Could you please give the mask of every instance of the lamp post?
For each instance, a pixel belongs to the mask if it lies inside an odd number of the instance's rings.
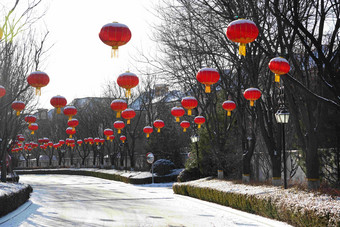
[[[288,111],[285,106],[286,105],[281,105],[279,109],[275,114],[275,116],[277,123],[281,124],[282,132],[282,151],[283,155],[284,173],[284,188],[287,189],[287,185],[286,166],[286,161],[285,142],[285,130],[284,125],[288,123],[290,113]]]
[[[198,146],[199,136],[196,134],[194,134],[194,135],[190,137],[193,144],[194,142],[196,147],[197,163],[197,167],[200,175],[199,160],[199,155]]]

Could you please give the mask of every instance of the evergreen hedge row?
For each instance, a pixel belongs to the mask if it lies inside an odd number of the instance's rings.
[[[33,190],[31,186],[29,185],[27,185],[27,186],[20,190],[16,192],[14,192],[8,195],[4,195],[0,197],[0,217],[1,217],[13,211],[23,204],[30,198],[30,194]]]
[[[298,209],[298,210],[288,207],[284,207],[279,205],[269,198],[265,199],[260,197],[260,199],[253,195],[235,193],[222,191],[211,188],[201,187],[183,183],[176,183],[172,186],[175,193],[196,198],[207,201],[216,203],[236,209],[270,218],[285,222],[295,226],[309,227],[314,226],[312,227],[336,226],[340,227],[340,222],[339,217],[335,217],[331,215],[333,213],[324,214],[316,209]]]

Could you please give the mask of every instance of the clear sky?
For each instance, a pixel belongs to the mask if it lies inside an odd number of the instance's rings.
[[[63,95],[69,103],[75,98],[94,96],[100,96],[102,91],[102,86],[109,81],[116,80],[118,75],[128,70],[132,71],[136,64],[131,58],[137,54],[137,49],[149,49],[152,28],[148,25],[154,22],[155,18],[149,11],[152,4],[158,1],[146,0],[75,0],[43,0],[41,5],[36,9],[42,11],[47,9],[46,14],[40,22],[34,26],[49,31],[48,45],[55,44],[45,57],[41,70],[47,73],[50,78],[50,82],[46,87],[42,88],[42,94],[39,100],[40,107],[47,108],[53,108],[50,104],[50,98],[55,95]],[[111,48],[100,41],[98,35],[102,26],[113,21],[125,24],[129,27],[132,33],[132,37],[129,43],[119,48],[119,57],[111,59]],[[27,1],[21,0],[22,4]]]

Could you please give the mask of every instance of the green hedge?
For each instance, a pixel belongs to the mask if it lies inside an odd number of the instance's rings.
[[[22,170],[18,170],[15,172],[19,175],[28,174],[55,174],[72,175],[76,175],[89,176],[110,180],[119,181],[127,183],[136,184],[147,184],[152,183],[152,177],[144,178],[131,178],[119,175],[120,174],[107,173],[96,171],[77,170],[59,169],[55,169],[53,170],[26,170],[28,171]],[[170,176],[155,176],[154,178],[154,182],[157,183],[173,182],[176,181],[177,176],[176,175],[172,175]]]
[[[173,186],[173,191],[178,194],[189,196],[203,200],[216,203],[227,206],[247,212],[282,221],[286,222],[295,226],[311,227],[335,226],[340,226],[340,220],[335,217],[330,217],[329,215],[323,216],[318,214],[316,210],[295,210],[285,207],[280,206],[270,199],[260,199],[250,195],[219,191],[211,188],[206,188],[180,183],[175,183]]]
[[[31,186],[29,185],[26,186],[26,187],[14,193],[12,193],[9,195],[5,195],[0,197],[0,217],[1,217],[13,211],[23,204],[30,198],[30,194],[33,190]]]

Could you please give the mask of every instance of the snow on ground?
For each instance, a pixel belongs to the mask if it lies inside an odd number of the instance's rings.
[[[4,196],[5,195],[9,195],[13,193],[15,193],[25,188],[26,187],[28,186],[23,184],[17,183],[4,183],[0,182],[0,197]]]

